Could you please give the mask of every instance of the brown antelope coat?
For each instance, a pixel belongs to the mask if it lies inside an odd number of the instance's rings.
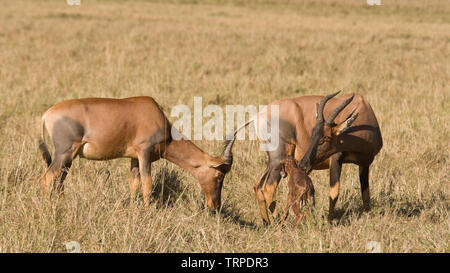
[[[106,160],[124,157],[132,159],[130,165],[132,176],[130,180],[130,189],[132,200],[134,200],[140,181],[145,204],[149,206],[149,198],[152,190],[151,171],[151,163],[156,160],[164,158],[178,165],[189,172],[197,178],[206,196],[207,204],[211,209],[215,209],[220,205],[222,184],[225,175],[230,169],[232,162],[231,150],[225,150],[224,155],[217,157],[210,156],[188,140],[174,141],[171,136],[171,125],[166,117],[154,99],[150,97],[133,97],[122,99],[96,98],[75,99],[61,102],[47,110],[42,118],[42,138],[40,144],[41,153],[48,167],[42,177],[44,192],[50,192],[54,186],[59,193],[63,193],[63,181],[73,161],[77,156],[92,160]],[[44,141],[44,127],[48,131],[53,142],[54,148],[53,161]]]

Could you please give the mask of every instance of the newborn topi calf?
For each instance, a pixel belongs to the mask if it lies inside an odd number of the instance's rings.
[[[291,206],[296,216],[296,225],[299,220],[303,218],[303,216],[309,217],[308,210],[302,213],[302,209],[308,202],[313,206],[315,205],[315,200],[314,196],[315,190],[312,181],[305,170],[297,165],[297,163],[293,157],[289,156],[281,161],[282,171],[289,176],[288,186],[289,190],[287,205],[285,211],[282,221],[284,222],[288,216],[289,210]],[[311,205],[309,211],[312,209]]]

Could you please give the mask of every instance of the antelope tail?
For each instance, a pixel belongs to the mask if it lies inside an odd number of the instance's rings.
[[[43,159],[46,163],[47,165],[47,167],[49,167],[52,161],[51,155],[45,142],[45,135],[44,137],[45,129],[45,121],[43,117],[41,127],[42,125],[42,132],[41,137],[39,141],[39,148]]]

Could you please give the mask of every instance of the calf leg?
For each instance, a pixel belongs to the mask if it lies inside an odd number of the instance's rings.
[[[282,225],[286,220],[289,214],[289,211],[292,205],[291,202],[291,201],[288,197],[287,205],[286,205],[284,213],[282,217],[281,221]]]
[[[307,194],[307,202],[309,203],[308,206],[308,210],[311,215],[315,206],[315,195],[314,191],[309,191]]]
[[[301,210],[302,210],[300,205],[300,201],[297,199],[296,201],[295,199],[292,205],[292,208],[294,212],[295,216],[296,214],[296,219],[295,224],[299,224],[298,223],[304,216],[304,215]]]
[[[289,199],[288,201],[291,205],[295,215],[296,215],[296,219],[295,224],[299,224],[297,223],[302,219],[304,215],[302,212],[302,206],[303,208],[305,202],[304,189],[301,189],[293,185],[292,189],[292,193],[289,193]]]
[[[290,178],[288,182],[288,187],[289,189],[287,203],[284,214],[282,220],[283,223],[287,218],[289,214],[289,210],[292,208],[298,219],[301,212],[300,213],[299,201],[301,200],[298,200],[299,196],[299,188],[294,185],[292,180]]]

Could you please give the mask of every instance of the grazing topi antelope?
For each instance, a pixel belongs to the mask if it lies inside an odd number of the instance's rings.
[[[360,94],[346,95],[338,98],[334,98],[339,92],[325,96],[306,96],[281,100],[271,103],[267,108],[267,113],[258,113],[245,124],[237,129],[235,133],[250,123],[255,122],[258,137],[260,137],[261,120],[267,120],[261,117],[271,115],[271,105],[278,105],[279,111],[279,144],[276,150],[267,152],[269,159],[265,171],[254,187],[262,218],[264,223],[270,224],[267,208],[275,218],[278,214],[274,198],[281,176],[280,172],[281,166],[280,161],[287,156],[294,156],[296,160],[304,159],[300,162],[300,166],[311,166],[306,170],[308,174],[313,169],[330,169],[329,221],[333,218],[335,205],[338,200],[341,169],[343,163],[352,163],[358,165],[363,204],[365,210],[370,210],[369,177],[369,167],[382,147],[382,135],[376,117],[369,103]],[[318,146],[309,144],[317,140]],[[324,115],[328,116],[326,121]],[[314,157],[309,155],[315,153]],[[230,141],[231,145],[235,141]]]
[[[227,145],[222,155],[214,157],[208,155],[190,141],[182,139],[178,141],[171,139],[171,125],[157,103],[153,98],[144,96],[120,99],[100,98],[89,98],[68,100],[58,103],[46,111],[42,118],[42,136],[39,147],[47,166],[42,178],[43,188],[45,193],[51,192],[55,188],[59,194],[63,194],[63,182],[73,161],[77,156],[92,160],[106,160],[124,157],[131,159],[131,167],[130,191],[133,203],[140,183],[145,206],[149,205],[152,188],[151,171],[151,163],[161,158],[171,161],[189,172],[197,178],[206,197],[208,207],[213,210],[220,206],[222,185],[225,174],[230,170],[232,163],[231,145]],[[45,127],[54,143],[54,154],[52,159],[44,140]]]

